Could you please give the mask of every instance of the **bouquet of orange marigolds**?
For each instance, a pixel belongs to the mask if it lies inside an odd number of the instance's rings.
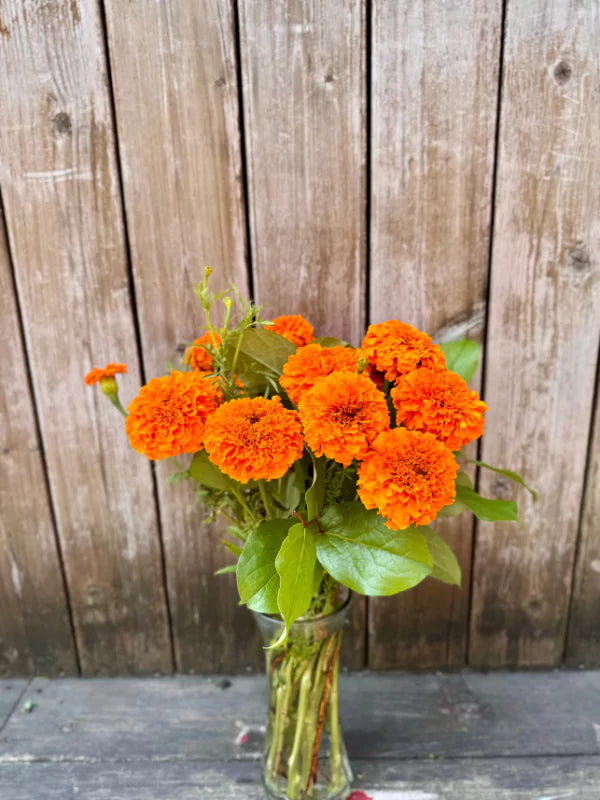
[[[241,299],[235,288],[214,296],[208,289],[209,268],[195,291],[206,314],[206,330],[186,351],[181,368],[149,381],[125,410],[121,407],[114,375],[126,369],[116,363],[88,374],[126,416],[125,429],[132,447],[152,460],[193,453],[190,464],[176,476],[189,478],[211,518],[221,515],[228,519],[230,539],[222,542],[238,561],[221,571],[235,571],[241,601],[254,611],[265,638],[271,692],[265,751],[265,784],[271,796],[290,799],[344,797],[352,780],[337,716],[337,672],[341,630],[350,590],[365,595],[390,595],[409,589],[428,577],[459,585],[460,568],[451,550],[429,524],[436,518],[470,510],[482,520],[517,520],[515,502],[482,498],[459,466],[461,448],[482,435],[487,405],[465,384],[477,368],[478,346],[469,340],[434,345],[428,335],[396,319],[369,326],[359,349],[332,338],[314,338],[312,325],[298,314],[262,321],[259,308]],[[210,317],[216,304],[223,322],[217,326]],[[515,472],[496,470],[521,483]],[[232,322],[233,305],[239,306],[239,318]]]

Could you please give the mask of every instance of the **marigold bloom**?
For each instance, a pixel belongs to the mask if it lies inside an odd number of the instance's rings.
[[[347,467],[354,458],[360,459],[367,451],[371,443],[379,433],[389,427],[389,415],[385,397],[367,376],[344,372],[335,372],[327,376],[317,379],[312,388],[299,399],[299,411],[307,443],[317,456],[325,455]]]
[[[455,479],[458,467],[452,452],[431,434],[396,428],[380,434],[360,465],[358,471],[358,493],[366,509],[376,508],[381,516],[386,518],[386,526],[394,530],[403,529],[413,525],[426,525],[433,520],[441,508],[453,502],[455,495]]]
[[[297,404],[304,393],[311,389],[317,379],[328,375],[335,371],[356,373],[359,359],[361,355],[360,351],[342,346],[337,346],[326,348],[317,343],[313,343],[303,347],[298,348],[294,354],[290,355],[283,367],[283,373],[279,381],[280,385],[284,388],[293,403]]]
[[[110,378],[119,373],[126,373],[127,369],[126,365],[119,363],[109,363],[103,368],[98,368],[94,367],[91,371],[86,374],[84,380],[86,385],[90,386],[105,378]]]
[[[439,345],[434,345],[429,336],[410,325],[396,320],[384,322],[369,326],[360,347],[376,370],[383,373],[388,381],[394,381],[399,377],[419,367],[434,369],[445,369],[445,358]]]
[[[186,349],[184,356],[184,363],[192,367],[192,369],[204,372],[208,372],[212,371],[213,365],[213,358],[210,352],[206,349],[206,345],[216,348],[221,344],[221,338],[219,334],[213,331],[207,331],[198,338],[194,340],[193,345]]]
[[[131,446],[137,451],[154,460],[189,452],[194,452],[202,448],[206,419],[218,407],[218,395],[214,382],[195,372],[172,371],[169,376],[154,378],[142,387],[139,394],[128,407],[129,414],[126,419],[126,430]]]
[[[283,407],[279,395],[268,399],[261,397],[235,399],[223,404],[208,418],[204,438],[204,445],[210,459],[222,472],[240,482],[245,483],[252,479],[275,479],[284,475],[292,464],[302,456],[304,443],[298,413]]]
[[[426,369],[418,369],[399,378],[391,393],[392,400],[397,410],[397,424],[401,423],[409,429],[431,433],[451,450],[458,450],[464,445],[482,435],[484,426],[484,413],[489,409],[475,391],[471,391],[463,379],[455,373],[447,370],[437,371]]]
[[[279,334],[298,346],[304,346],[310,343],[314,338],[314,328],[305,318],[298,314],[296,315],[285,315],[277,317],[271,321],[274,323],[265,329]]]

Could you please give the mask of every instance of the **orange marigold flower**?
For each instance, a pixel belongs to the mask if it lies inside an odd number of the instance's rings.
[[[454,372],[425,369],[418,369],[399,378],[391,393],[392,400],[397,410],[397,424],[401,423],[409,429],[431,433],[451,450],[458,450],[464,445],[482,435],[484,426],[484,413],[489,409],[475,391],[471,391],[463,379]]]
[[[208,372],[212,371],[213,365],[213,359],[211,353],[206,349],[206,345],[215,348],[221,344],[222,340],[219,334],[213,331],[207,331],[198,338],[194,340],[193,345],[186,350],[184,356],[184,363],[192,367],[192,369],[204,372]]]
[[[86,384],[90,386],[98,382],[104,378],[112,378],[115,374],[122,373],[126,373],[127,369],[126,365],[119,363],[109,363],[103,368],[98,368],[94,367],[91,371],[86,374],[84,380]]]
[[[317,379],[311,389],[299,399],[299,411],[307,443],[317,456],[325,455],[347,467],[353,459],[364,456],[372,442],[380,432],[389,427],[389,415],[385,397],[367,376],[346,372],[335,372],[330,375]]]
[[[266,329],[279,334],[298,346],[304,346],[310,343],[314,338],[314,328],[305,318],[298,314],[279,316],[272,320],[273,324],[267,327]]]
[[[278,395],[268,399],[262,397],[234,399],[220,406],[217,411],[208,418],[204,439],[204,445],[210,459],[222,472],[240,482],[245,483],[252,479],[275,479],[284,475],[291,465],[303,455],[303,443],[302,431],[297,412],[284,408]]]
[[[359,359],[361,355],[360,351],[342,346],[337,346],[326,348],[317,343],[313,343],[303,347],[298,348],[294,354],[290,355],[283,367],[283,373],[279,381],[280,385],[284,388],[293,403],[297,405],[302,395],[312,387],[317,379],[338,371],[356,373]]]
[[[388,381],[394,381],[400,376],[420,367],[439,369],[445,369],[445,358],[439,345],[434,345],[429,336],[410,325],[396,320],[391,320],[369,326],[362,342],[361,347],[376,370],[383,373]]]
[[[386,518],[386,526],[394,530],[403,529],[413,525],[426,525],[433,520],[441,508],[453,502],[455,495],[455,479],[458,467],[452,452],[431,434],[412,431],[402,428],[396,428],[380,434],[358,468],[358,493],[366,509],[376,508],[381,516]]]
[[[214,383],[195,372],[172,371],[169,376],[154,378],[142,387],[139,394],[128,407],[129,414],[126,419],[126,431],[132,448],[151,459],[156,460],[201,449],[203,441],[206,419],[218,407],[218,394]]]

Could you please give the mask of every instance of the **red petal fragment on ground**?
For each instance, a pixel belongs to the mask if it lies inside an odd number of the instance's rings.
[[[355,791],[350,795],[348,796],[347,800],[372,800],[372,798],[368,797],[364,792],[360,791]]]

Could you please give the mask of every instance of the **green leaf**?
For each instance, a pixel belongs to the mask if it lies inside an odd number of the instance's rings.
[[[290,512],[294,511],[298,506],[304,492],[305,484],[305,468],[302,460],[298,460],[292,467],[278,482],[276,498],[279,503]]]
[[[321,582],[323,578],[325,572],[321,564],[317,560],[315,563],[315,567],[313,576],[313,580],[312,595],[318,594]]]
[[[537,501],[537,493],[525,483],[522,477],[517,473],[513,471],[494,467],[484,462],[476,460],[467,460],[467,462],[483,468],[487,469],[504,476],[510,480],[522,486],[531,494],[534,501]]]
[[[456,516],[470,509],[463,503],[459,501],[455,501],[455,502],[444,507],[437,513],[436,518],[448,518]]]
[[[422,581],[431,571],[433,562],[424,537],[419,529],[392,531],[385,526],[384,521],[375,510],[366,510],[362,504],[355,502],[347,502],[326,507],[321,517],[321,526],[324,532],[316,537],[317,554],[320,562],[333,577],[354,591],[367,595],[390,595],[408,589]]]
[[[275,559],[275,567],[280,579],[280,584],[277,596],[277,605],[285,623],[285,631],[276,646],[285,641],[290,625],[307,610],[311,603],[313,592],[313,583],[316,559],[316,551],[313,533],[301,523],[296,523],[290,527],[287,535]]]
[[[232,564],[224,567],[214,572],[214,575],[218,575],[236,572],[237,568],[237,564]]]
[[[238,337],[231,336],[226,348],[226,356],[229,366],[232,367],[237,348],[237,359],[233,368],[235,373],[241,376],[258,371],[280,375],[283,367],[289,356],[296,351],[296,346],[291,342],[277,333],[261,327],[247,329],[241,334],[242,338],[238,348]]]
[[[205,450],[195,453],[188,471],[191,478],[200,484],[209,488],[225,491],[236,485],[236,482],[221,472],[218,467],[211,462]]]
[[[274,614],[278,613],[277,596],[279,589],[279,578],[275,566],[275,559],[293,521],[294,520],[272,519],[264,522],[251,532],[245,544],[237,565],[237,584],[241,601],[251,609],[261,613]]]
[[[242,552],[242,548],[224,539],[220,539],[220,541],[225,547],[229,551],[233,554],[239,557]]]
[[[477,368],[479,361],[479,346],[476,342],[465,339],[441,343],[440,346],[445,355],[447,369],[456,373],[467,382],[471,379]]]
[[[325,467],[326,461],[325,457],[316,457],[311,453],[313,464],[313,481],[311,486],[306,492],[305,497],[307,509],[307,516],[309,521],[313,520],[320,514],[323,507],[325,494]]]
[[[465,471],[459,470],[456,477],[455,483],[456,487],[463,486],[468,488],[473,489],[473,485],[472,481],[470,477]]]
[[[420,530],[426,540],[429,551],[433,560],[433,566],[430,577],[434,578],[448,584],[461,586],[461,569],[454,553],[448,545],[433,529],[426,527],[421,527]]]
[[[490,499],[482,497],[473,489],[456,484],[456,499],[466,505],[474,514],[479,519],[485,521],[518,521],[518,510],[515,502],[498,499]]]
[[[312,343],[317,343],[325,348],[337,346],[348,347],[350,346],[348,342],[339,339],[334,337],[322,336],[324,337],[317,337],[313,339]]]

